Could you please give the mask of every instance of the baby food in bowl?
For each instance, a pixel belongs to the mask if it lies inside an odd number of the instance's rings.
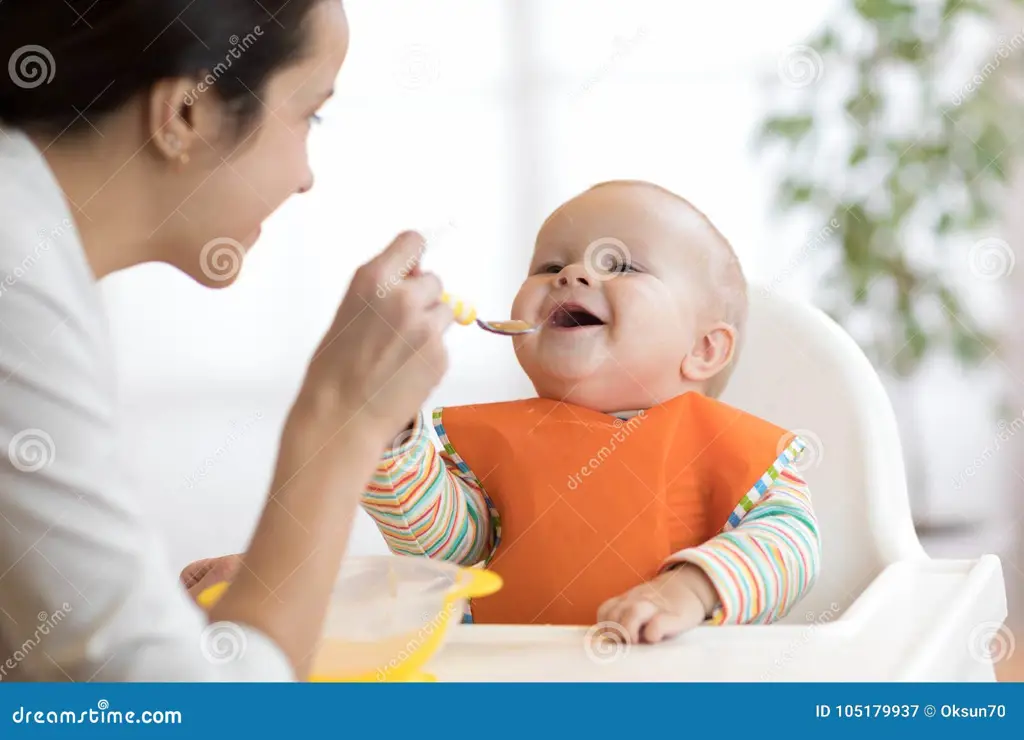
[[[502,580],[495,574],[478,568],[467,568],[425,558],[386,555],[347,558],[341,567],[324,623],[320,645],[311,670],[311,681],[406,681],[421,678],[419,671],[441,646],[451,625],[460,623],[467,599],[486,596],[500,589]],[[217,598],[225,586],[215,586],[218,592],[206,591],[199,599],[207,604]]]

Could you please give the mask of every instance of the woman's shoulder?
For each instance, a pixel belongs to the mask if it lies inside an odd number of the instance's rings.
[[[0,130],[0,328],[0,378],[25,381],[14,386],[66,393],[85,383],[93,384],[108,372],[110,352],[108,346],[102,296],[88,266],[77,230],[56,180],[37,151],[23,138]]]

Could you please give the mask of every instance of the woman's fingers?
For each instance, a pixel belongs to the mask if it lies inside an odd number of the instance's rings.
[[[401,289],[413,296],[417,305],[430,306],[440,302],[440,297],[443,291],[441,280],[434,274],[429,272],[422,272],[406,278]]]
[[[417,270],[425,248],[425,240],[418,232],[408,231],[397,236],[387,248],[363,266],[357,273],[355,282],[360,283],[369,282],[373,285],[359,285],[365,298],[374,293],[379,298],[386,299],[392,290],[402,284],[404,280]]]
[[[241,564],[241,555],[229,555],[220,557],[201,560],[191,564],[182,571],[180,578],[187,591],[194,599],[207,588],[220,582],[233,580]]]
[[[186,566],[182,571],[179,577],[181,582],[186,588],[190,588],[210,570],[213,566],[213,559],[203,559],[192,563]]]
[[[330,328],[312,362],[306,380],[304,397],[315,405],[320,398],[326,399],[346,420],[358,413],[365,428],[382,430],[384,439],[390,440],[418,411],[447,369],[447,356],[441,336],[453,319],[452,310],[440,302],[443,286],[437,276],[423,271],[419,264],[424,248],[424,239],[414,231],[401,234],[381,253],[358,270]]]

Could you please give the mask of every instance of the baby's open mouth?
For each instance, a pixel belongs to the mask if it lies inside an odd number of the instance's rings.
[[[564,328],[568,329],[580,327],[599,326],[604,325],[605,322],[581,306],[574,304],[563,304],[553,311],[549,319],[549,323],[556,328]]]

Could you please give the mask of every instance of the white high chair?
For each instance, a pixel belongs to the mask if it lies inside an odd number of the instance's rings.
[[[822,576],[811,592],[781,623],[768,626],[702,627],[664,645],[596,647],[586,640],[587,629],[558,627],[467,626],[457,628],[430,668],[440,680],[553,681],[994,681],[994,663],[1012,649],[1013,635],[1002,625],[1007,613],[1001,562],[992,555],[965,561],[930,560],[913,530],[896,420],[880,379],[853,340],[821,311],[752,286],[749,328],[738,365],[724,400],[801,434],[809,444],[801,465],[811,488],[823,544]]]

